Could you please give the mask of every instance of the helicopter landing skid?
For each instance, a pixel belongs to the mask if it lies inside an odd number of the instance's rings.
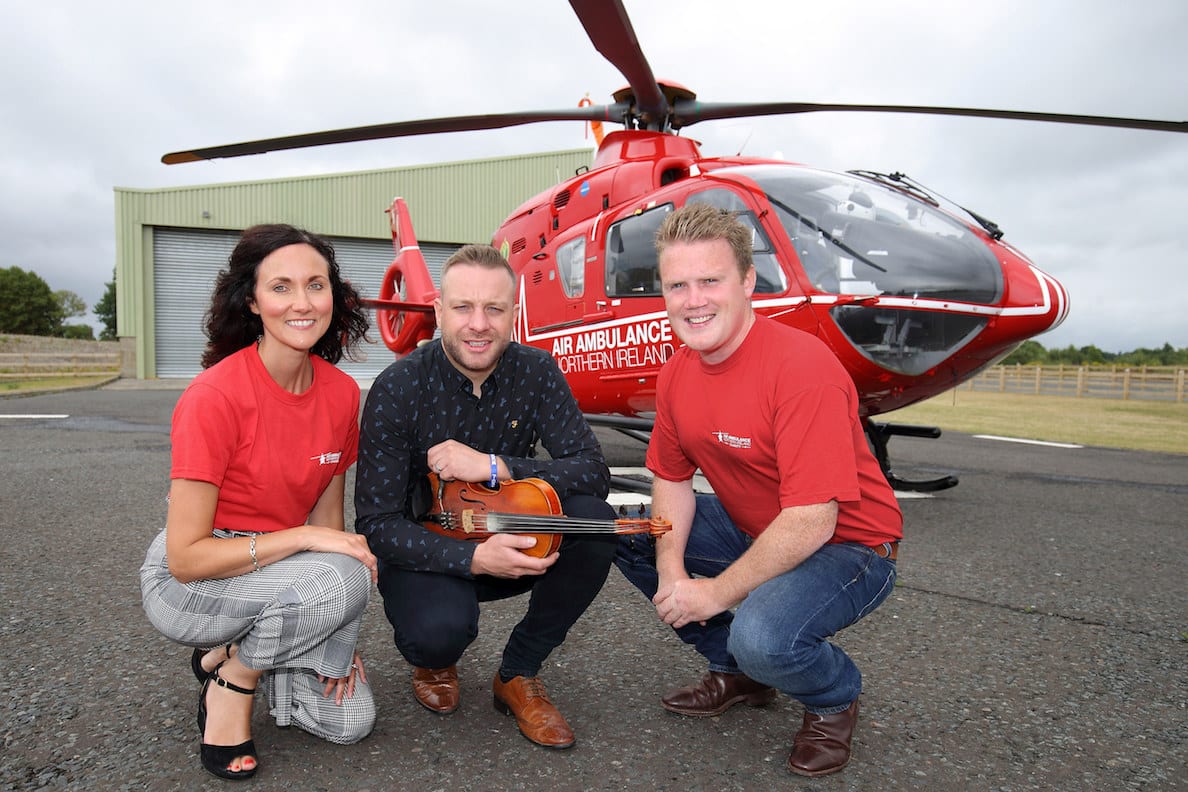
[[[960,482],[956,476],[948,475],[926,480],[905,480],[890,470],[888,444],[891,436],[903,436],[933,439],[941,437],[941,429],[934,427],[889,423],[877,423],[868,418],[863,420],[865,431],[880,467],[889,484],[897,491],[926,493],[939,491],[956,486]],[[584,414],[590,426],[602,426],[616,430],[633,439],[647,444],[654,421],[648,418],[601,414]],[[642,486],[636,481],[631,489]]]
[[[932,479],[911,481],[900,478],[890,468],[888,449],[889,440],[893,436],[902,436],[935,439],[941,436],[940,427],[933,427],[891,423],[878,423],[868,419],[863,419],[865,432],[885,477],[894,490],[909,492],[935,492],[956,486],[960,482],[956,476],[947,475]]]
[[[634,417],[615,415],[585,413],[584,417],[591,426],[601,426],[613,429],[635,440],[648,444],[653,426],[653,420],[648,418]]]

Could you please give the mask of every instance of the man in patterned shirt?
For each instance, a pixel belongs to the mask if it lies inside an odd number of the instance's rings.
[[[554,487],[566,516],[612,520],[617,516],[606,502],[610,475],[598,443],[555,362],[546,352],[510,341],[518,314],[515,275],[503,257],[491,246],[463,246],[442,267],[440,298],[434,304],[440,337],[389,366],[371,386],[362,417],[355,497],[357,533],[365,535],[379,562],[379,586],[399,651],[413,667],[413,692],[420,704],[443,715],[459,707],[457,661],[477,635],[481,602],[531,592],[525,617],[512,630],[492,685],[497,708],[515,716],[523,736],[544,747],[566,748],[574,744],[574,733],[548,697],[537,673],[546,658],[562,641],[604,584],[615,550],[615,536],[566,536],[559,551],[540,559],[520,551],[534,545],[533,537],[500,533],[480,543],[454,539],[426,529],[419,520],[426,510],[427,474],[433,470],[441,479],[485,483],[538,476]],[[538,440],[550,459],[535,458]]]

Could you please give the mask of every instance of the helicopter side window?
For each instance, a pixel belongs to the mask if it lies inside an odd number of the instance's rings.
[[[752,231],[752,256],[756,274],[755,293],[771,294],[784,292],[787,288],[787,280],[772,246],[766,235],[760,227],[753,212],[748,209],[744,201],[732,191],[722,188],[715,188],[692,194],[686,204],[705,203],[717,208],[738,213],[738,219]]]
[[[574,298],[582,296],[584,289],[584,271],[586,244],[585,233],[557,248],[556,263],[562,287],[567,297]]]
[[[704,203],[719,209],[736,212],[747,212],[747,207],[744,201],[734,192],[724,188],[716,187],[704,191],[693,193],[686,203]]]
[[[673,207],[669,203],[643,213],[631,216],[611,226],[608,232],[606,247],[606,292],[608,297],[624,297],[657,296],[661,295],[655,244],[655,237],[661,223]]]

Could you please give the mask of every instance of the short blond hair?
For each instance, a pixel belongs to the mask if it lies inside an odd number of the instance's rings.
[[[658,256],[662,256],[666,248],[671,244],[723,240],[729,244],[741,274],[744,278],[753,265],[752,246],[752,231],[738,219],[738,212],[722,209],[703,203],[691,203],[671,213],[665,218],[657,232],[655,243]]]

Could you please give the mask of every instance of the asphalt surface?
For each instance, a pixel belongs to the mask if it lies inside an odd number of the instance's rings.
[[[523,600],[491,604],[484,610],[479,638],[460,663],[463,705],[454,715],[438,718],[412,700],[408,666],[395,651],[377,592],[368,608],[361,647],[380,710],[375,732],[355,746],[332,746],[293,728],[280,731],[257,700],[253,730],[263,766],[250,786],[256,790],[769,789],[1188,790],[1188,455],[1019,445],[948,434],[938,440],[895,439],[890,446],[897,473],[908,478],[956,472],[961,485],[930,498],[901,500],[907,521],[897,590],[878,611],[837,638],[863,668],[865,688],[853,760],[841,774],[812,780],[790,776],[783,767],[802,709],[787,697],[764,709],[736,708],[710,719],[684,719],[661,710],[658,696],[701,675],[696,653],[680,644],[618,572],[541,675],[578,734],[577,746],[562,753],[535,747],[491,707],[490,684],[504,639],[523,608]],[[0,399],[0,416],[62,414],[67,418],[0,417],[0,603],[0,789],[220,789],[228,784],[203,772],[197,759],[196,692],[185,648],[169,643],[150,626],[140,608],[137,571],[148,543],[164,522],[169,458],[168,421],[178,390],[129,390],[117,383],[100,390]],[[600,430],[611,465],[640,465],[642,446]]]

